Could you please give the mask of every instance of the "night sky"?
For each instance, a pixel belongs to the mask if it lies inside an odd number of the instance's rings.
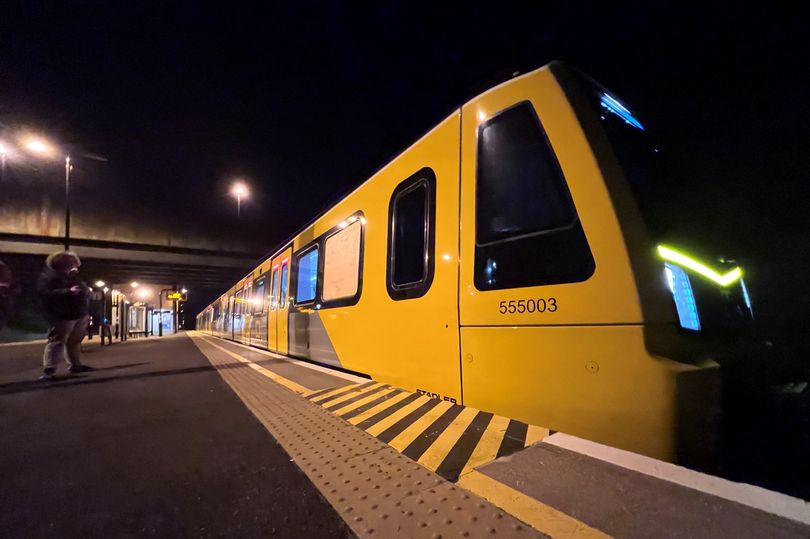
[[[686,9],[657,2],[630,4],[564,2],[555,7],[538,3],[532,8],[504,2],[421,5],[410,2],[333,2],[280,4],[267,8],[223,2],[207,8],[200,2],[20,2],[4,2],[0,14],[0,124],[33,126],[89,153],[106,156],[108,163],[84,163],[84,195],[128,198],[122,209],[193,231],[257,238],[256,252],[268,251],[330,203],[361,182],[469,98],[502,81],[557,59],[576,65],[625,99],[658,135],[671,172],[684,179],[679,203],[693,201],[683,213],[702,231],[702,246],[746,263],[762,308],[773,319],[807,304],[810,155],[808,13],[768,2],[753,10],[731,2],[722,7]],[[256,193],[237,222],[234,203],[227,195],[229,177],[247,177]]]

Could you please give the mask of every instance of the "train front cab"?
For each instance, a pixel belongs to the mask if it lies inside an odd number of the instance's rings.
[[[589,130],[598,129],[598,110],[580,101],[589,99],[573,71],[562,65],[554,64],[503,84],[466,104],[462,110],[461,143],[460,273],[459,298],[463,403],[661,459],[704,465],[701,459],[712,451],[694,438],[715,411],[717,368],[683,349],[663,268],[615,159]],[[701,390],[689,394],[687,387],[696,375]]]

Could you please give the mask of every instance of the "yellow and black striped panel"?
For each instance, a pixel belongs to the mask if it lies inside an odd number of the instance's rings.
[[[306,398],[362,429],[409,457],[451,481],[457,481],[460,476],[499,457],[511,454],[548,436],[552,431],[501,416],[395,388],[388,385],[371,381],[364,383],[316,391],[308,394]]]

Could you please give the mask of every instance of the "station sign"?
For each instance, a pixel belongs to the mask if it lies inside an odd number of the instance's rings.
[[[185,294],[184,294],[179,291],[170,291],[167,296],[168,301],[169,300],[186,301],[186,297]]]

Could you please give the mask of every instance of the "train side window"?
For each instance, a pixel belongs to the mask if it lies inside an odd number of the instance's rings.
[[[239,315],[244,311],[242,306],[243,302],[243,290],[239,289],[241,290],[237,291],[234,297],[234,314]]]
[[[253,284],[251,281],[243,290],[243,306],[242,310],[243,314],[253,314]]]
[[[323,280],[321,297],[324,307],[353,304],[358,300],[361,290],[361,258],[363,227],[360,217],[356,215],[341,223],[324,241],[324,255]]]
[[[578,282],[588,279],[595,270],[594,260],[561,169],[543,128],[531,104],[523,102],[501,112],[478,128],[476,185],[476,239],[473,282],[478,290],[490,290]]]
[[[418,298],[426,294],[432,284],[434,269],[436,177],[431,168],[424,168],[398,185],[392,195],[389,206],[387,280],[386,285],[390,297],[395,300]]]
[[[261,314],[265,313],[266,301],[265,302],[266,288],[266,274],[260,277],[256,282],[256,284],[253,302],[253,312],[257,314]]]
[[[317,245],[304,253],[299,255],[297,260],[296,291],[296,296],[295,300],[296,304],[309,303],[315,301],[317,286],[319,249]]]
[[[281,280],[279,302],[279,308],[284,309],[287,305],[288,276],[288,271],[289,267],[286,261],[282,263],[281,276]]]

